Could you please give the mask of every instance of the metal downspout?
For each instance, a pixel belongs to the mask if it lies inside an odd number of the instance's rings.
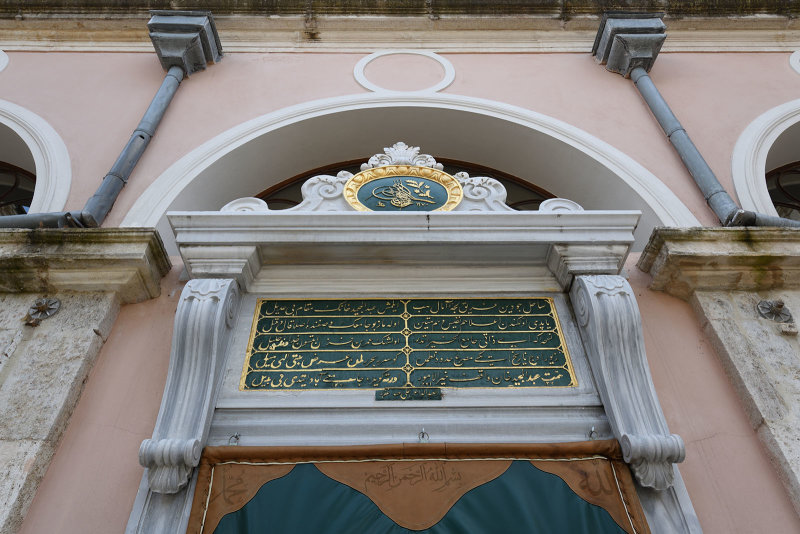
[[[630,78],[704,196],[706,201],[723,226],[761,226],[800,227],[800,221],[745,210],[739,207],[724,188],[658,90],[648,74],[666,37],[665,26],[659,15],[630,13],[616,13],[603,15],[592,51],[593,56],[609,70]]]
[[[173,66],[168,71],[159,89],[125,147],[95,193],[87,202],[82,211],[31,214],[0,217],[0,227],[5,228],[74,227],[99,227],[104,220],[148,145],[154,133],[184,76],[182,67]]]
[[[704,196],[705,200],[724,226],[777,226],[800,227],[800,222],[784,218],[771,216],[741,209],[725,190],[660,93],[644,68],[635,66],[630,73],[630,77],[639,92]]]
[[[219,61],[222,56],[221,46],[212,15],[208,12],[182,11],[151,11],[153,16],[148,24],[150,36],[162,65],[168,71],[162,83],[128,142],[94,194],[80,211],[40,213],[22,215],[0,216],[0,228],[25,228],[100,227],[147,147],[184,77],[206,68],[207,63]]]
[[[121,190],[126,184],[131,173],[147,147],[176,92],[185,74],[181,67],[173,66],[168,71],[159,89],[127,144],[93,196],[86,203],[81,213],[81,219],[85,226],[92,227],[99,227],[111,209]]]

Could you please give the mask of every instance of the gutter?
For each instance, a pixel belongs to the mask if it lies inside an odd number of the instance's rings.
[[[745,210],[739,207],[724,188],[658,90],[648,74],[666,37],[666,28],[659,15],[645,14],[612,13],[604,15],[596,37],[592,52],[597,61],[606,65],[606,69],[630,78],[704,196],[707,203],[724,227],[755,226],[800,227],[800,221]]]
[[[100,227],[147,147],[184,77],[206,68],[208,62],[218,62],[222,56],[222,49],[211,13],[192,11],[151,11],[152,16],[148,24],[151,40],[163,67],[167,72],[162,83],[128,142],[97,190],[81,211],[58,212],[5,216],[0,217],[0,228],[29,228]]]

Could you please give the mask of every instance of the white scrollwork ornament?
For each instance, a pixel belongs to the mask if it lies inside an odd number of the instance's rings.
[[[253,212],[268,212],[270,211],[267,204],[264,200],[254,197],[246,197],[242,198],[236,199],[228,203],[219,210],[222,212],[250,213]]]
[[[432,155],[424,154],[420,154],[420,147],[410,146],[403,142],[398,142],[390,147],[386,147],[383,154],[374,154],[368,161],[360,166],[362,171],[377,167],[393,165],[410,165],[434,168],[438,170],[443,170],[443,165],[436,162]]]
[[[543,213],[553,213],[576,212],[584,211],[583,207],[579,204],[571,200],[560,198],[553,198],[542,201],[539,207],[539,211]]]

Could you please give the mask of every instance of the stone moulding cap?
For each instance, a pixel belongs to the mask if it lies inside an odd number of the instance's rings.
[[[800,229],[761,227],[721,228],[655,228],[637,264],[639,269],[652,275],[651,289],[662,290],[683,299],[688,299],[695,290],[765,290],[800,286]]]
[[[592,50],[592,54],[599,63],[606,65],[607,70],[629,77],[631,71],[637,67],[643,67],[647,72],[651,69],[666,37],[666,27],[661,18],[661,14],[639,13],[608,13],[603,15]]]
[[[222,57],[222,47],[211,12],[203,11],[181,11],[153,10],[148,25],[151,41],[165,71],[174,66],[180,66],[188,76],[200,70],[204,70],[208,63],[217,63]]]
[[[62,291],[101,292],[115,292],[123,303],[139,302],[160,295],[160,280],[172,267],[160,237],[154,229],[125,228],[69,229],[0,229],[0,292],[52,293]]]

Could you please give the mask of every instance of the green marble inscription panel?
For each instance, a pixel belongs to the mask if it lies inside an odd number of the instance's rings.
[[[433,400],[441,398],[441,388],[574,387],[577,382],[552,298],[459,299],[258,300],[240,384],[240,390],[373,389],[377,400]]]

